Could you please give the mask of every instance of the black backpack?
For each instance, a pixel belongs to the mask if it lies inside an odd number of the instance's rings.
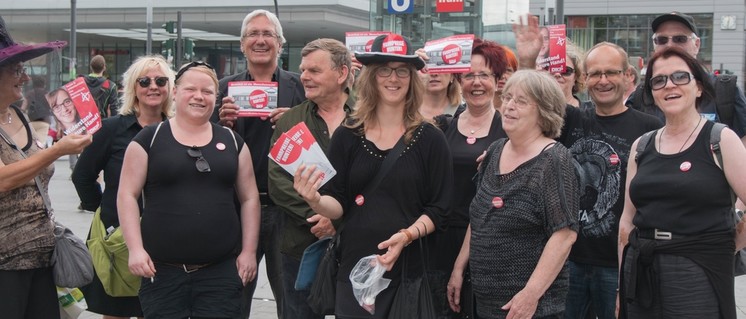
[[[720,123],[726,124],[729,128],[734,128],[736,97],[738,93],[737,82],[737,75],[722,74],[716,76],[714,83],[716,112]],[[640,84],[633,93],[627,105],[639,111],[653,115],[663,120],[665,120],[662,112],[654,102],[651,96],[645,94],[643,89],[644,85]]]

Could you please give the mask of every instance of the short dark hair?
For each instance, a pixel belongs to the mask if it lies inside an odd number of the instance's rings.
[[[668,47],[661,51],[655,53],[648,63],[648,67],[644,79],[644,89],[643,91],[647,98],[651,101],[653,100],[652,94],[651,79],[654,73],[654,64],[660,59],[667,59],[673,57],[677,57],[681,59],[687,64],[694,79],[701,88],[702,92],[701,96],[696,98],[696,106],[698,109],[704,98],[710,99],[714,98],[714,88],[709,75],[699,62],[692,56],[682,49],[674,46],[675,47]]]
[[[493,41],[488,40],[484,40],[480,38],[475,38],[473,44],[471,55],[479,54],[483,56],[487,65],[494,74],[496,80],[500,79],[507,69],[508,63],[508,59],[506,55],[505,50],[501,45]]]
[[[91,59],[90,66],[91,70],[95,73],[99,73],[103,72],[106,65],[106,63],[105,58],[101,55],[96,55]]]

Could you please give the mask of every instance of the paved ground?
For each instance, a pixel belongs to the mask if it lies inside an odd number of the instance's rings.
[[[70,170],[66,157],[55,162],[56,171],[50,185],[50,195],[58,220],[68,227],[79,237],[86,238],[93,214],[77,210],[79,199],[70,179]],[[276,307],[269,284],[264,273],[265,267],[263,261],[260,265],[258,286],[255,293],[250,318],[255,319],[265,319],[276,318]],[[746,319],[746,275],[736,278],[736,299],[738,319]],[[78,319],[101,319],[100,315],[85,312]]]

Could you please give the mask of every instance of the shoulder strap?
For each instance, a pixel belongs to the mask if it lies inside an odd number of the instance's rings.
[[[234,131],[231,129],[227,127],[223,126],[223,128],[227,130],[230,134],[233,139],[234,145],[237,152],[240,152],[239,148],[238,150],[237,142]]]
[[[35,183],[39,192],[43,199],[44,204],[48,215],[51,220],[54,221],[54,213],[51,205],[51,201],[47,193],[43,191],[42,187],[42,183],[40,178],[37,174],[34,178]],[[28,158],[27,154],[20,148],[13,141],[1,127],[0,129],[0,135],[6,143],[19,152],[24,159]]]
[[[715,101],[717,114],[721,123],[728,125],[729,127],[733,127],[736,98],[736,94],[738,94],[737,85],[737,76],[733,75],[724,74],[716,76],[716,80],[714,84],[715,92]]]
[[[714,153],[718,163],[723,171],[724,172],[725,167],[724,167],[721,149],[719,144],[721,137],[722,130],[727,126],[722,123],[714,123],[710,133],[710,143],[712,152]],[[735,203],[737,199],[732,187],[729,187],[732,206],[735,209]]]
[[[371,192],[376,189],[382,180],[387,174],[393,166],[393,165],[400,156],[405,147],[404,139],[404,135],[402,135],[392,150],[388,153],[381,166],[377,174],[374,178],[365,188],[362,193],[367,194]]]
[[[635,162],[638,162],[639,157],[641,153],[645,150],[652,137],[656,130],[652,130],[642,135],[639,139],[636,149]]]
[[[149,147],[150,148],[152,148],[152,146],[157,135],[164,121],[161,121],[156,128],[154,133],[151,139],[151,141]]]

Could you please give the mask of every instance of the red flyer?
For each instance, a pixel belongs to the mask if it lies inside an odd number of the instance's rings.
[[[322,172],[322,185],[329,181],[336,173],[323,151],[320,147],[304,122],[300,122],[286,132],[283,133],[273,146],[268,155],[272,160],[292,175],[294,175],[300,165],[305,164],[308,166],[315,165],[317,169]]]
[[[234,97],[235,103],[239,108],[238,117],[268,117],[272,111],[277,108],[277,100],[278,86],[277,82],[243,81],[234,81],[228,83],[228,95]]]
[[[566,60],[566,27],[563,23],[559,25],[551,25],[542,27],[541,33],[544,38],[544,43],[536,62],[538,68],[547,70],[551,73],[561,73],[565,72]]]
[[[363,31],[361,32],[345,32],[345,44],[350,52],[370,52],[373,40],[377,37],[381,35],[387,35],[392,32],[386,31]]]
[[[460,34],[426,42],[424,49],[429,58],[427,62],[428,73],[462,73],[471,71],[471,54],[474,38],[474,34]]]
[[[97,105],[88,88],[83,77],[78,78],[51,92],[47,96],[48,102],[59,127],[62,129],[65,134],[81,134],[88,133],[92,134],[101,128],[101,117],[99,113]]]

